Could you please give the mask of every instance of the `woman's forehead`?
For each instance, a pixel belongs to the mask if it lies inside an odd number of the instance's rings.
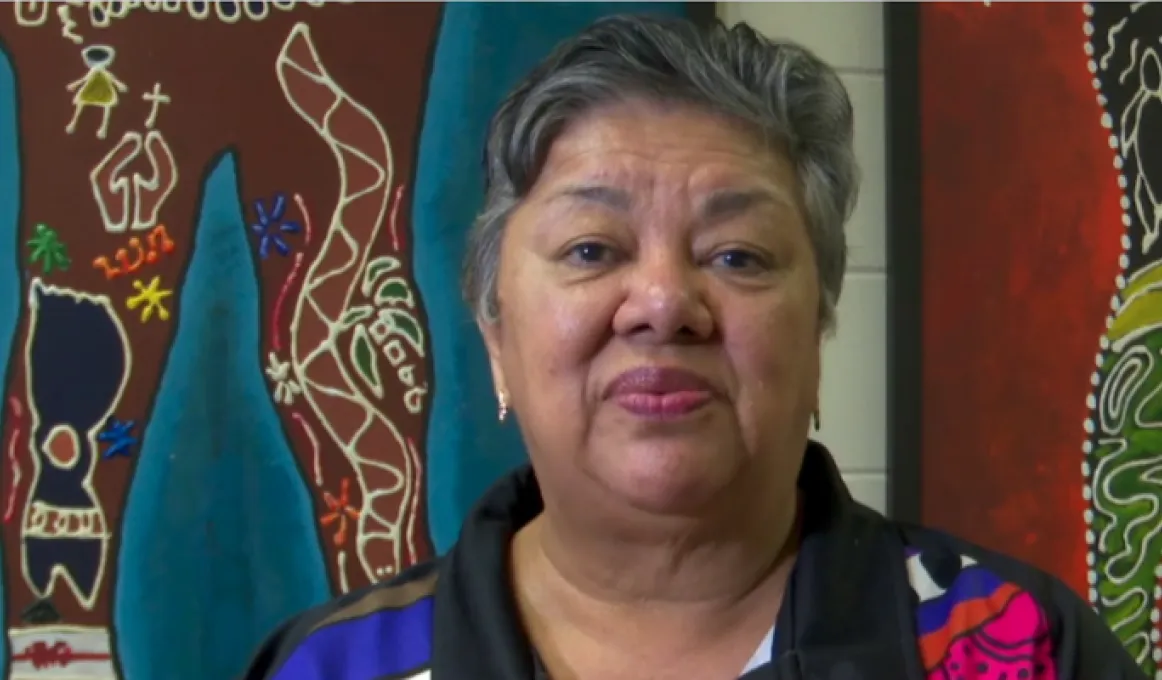
[[[671,190],[680,186],[702,194],[767,184],[785,185],[794,182],[794,174],[789,162],[782,155],[756,142],[754,135],[720,116],[691,107],[667,110],[656,107],[627,106],[601,109],[574,122],[552,143],[536,189],[560,191],[561,185],[605,186],[632,193],[665,187]]]
[[[549,162],[559,162],[596,153],[620,153],[654,159],[677,160],[695,153],[742,156],[757,155],[756,135],[742,125],[722,115],[689,105],[677,105],[666,109],[660,104],[626,103],[598,108],[570,122],[550,146]]]
[[[669,210],[693,209],[699,212],[737,211],[740,205],[782,204],[785,209],[798,210],[797,178],[790,163],[782,156],[759,145],[738,129],[722,123],[718,117],[695,110],[685,113],[664,112],[629,115],[614,112],[585,119],[564,132],[554,143],[526,204],[571,207],[589,205],[622,212],[656,208],[661,200]]]

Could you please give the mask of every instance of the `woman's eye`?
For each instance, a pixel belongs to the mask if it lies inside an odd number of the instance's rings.
[[[712,263],[716,266],[739,272],[754,272],[761,271],[767,268],[767,264],[761,256],[749,251],[738,249],[733,249],[720,252],[713,257]]]
[[[611,247],[604,244],[595,242],[585,242],[574,245],[568,252],[567,260],[574,264],[582,266],[589,266],[606,263],[613,259],[614,253]]]

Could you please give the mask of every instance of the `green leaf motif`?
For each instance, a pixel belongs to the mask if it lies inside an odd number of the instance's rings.
[[[402,303],[410,308],[414,308],[415,303],[411,288],[406,280],[401,277],[391,277],[382,283],[375,293],[374,303],[377,307],[388,305],[394,306]]]
[[[370,296],[376,281],[383,276],[397,270],[402,266],[399,259],[389,256],[381,256],[373,259],[365,266],[361,288],[362,294],[366,297]]]
[[[405,338],[420,357],[424,356],[424,331],[413,315],[406,311],[395,309],[386,309],[379,312],[379,318],[393,331]]]
[[[361,305],[346,309],[339,321],[340,331],[344,331],[364,321],[372,316],[373,312],[373,308],[369,305]]]
[[[383,397],[383,386],[378,367],[378,358],[364,325],[357,325],[351,339],[349,353],[351,362],[359,376],[373,394],[377,397]]]

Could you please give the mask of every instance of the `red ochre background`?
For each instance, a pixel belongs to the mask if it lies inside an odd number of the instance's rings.
[[[923,245],[923,326],[922,521],[1025,560],[1058,575],[1080,593],[1085,593],[1086,549],[1081,467],[1086,399],[1117,273],[1122,231],[1117,176],[1085,54],[1084,16],[1081,3],[922,4],[921,8],[920,85]]]

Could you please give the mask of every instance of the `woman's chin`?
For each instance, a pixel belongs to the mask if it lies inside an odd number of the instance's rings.
[[[640,511],[655,514],[685,515],[694,513],[713,501],[725,491],[734,476],[736,467],[729,462],[702,452],[671,450],[653,451],[628,451],[616,460],[605,461],[597,473],[604,486],[623,503]]]

